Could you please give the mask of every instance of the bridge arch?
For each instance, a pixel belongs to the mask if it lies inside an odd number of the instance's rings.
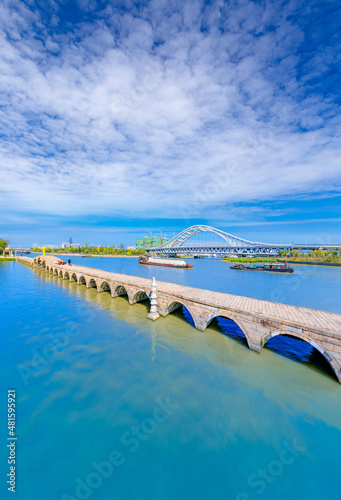
[[[139,290],[133,295],[132,302],[133,303],[141,302],[143,301],[150,300],[149,296],[145,290]]]
[[[111,293],[111,288],[109,283],[105,280],[104,280],[100,282],[97,287],[98,292],[107,292]]]
[[[250,241],[243,238],[238,237],[226,232],[210,226],[202,225],[194,225],[184,230],[175,236],[170,240],[164,244],[159,246],[152,249],[154,252],[156,249],[163,249],[180,247],[184,246],[185,242],[190,238],[197,234],[206,232],[213,233],[223,239],[229,247],[275,247],[279,245]],[[285,245],[286,247],[291,245]]]
[[[70,281],[73,281],[78,282],[77,276],[76,273],[72,273],[70,277]]]
[[[272,338],[279,336],[285,337],[289,337],[303,341],[310,345],[320,353],[327,362],[339,383],[341,383],[341,373],[340,368],[335,360],[332,355],[317,342],[312,338],[310,337],[309,333],[297,332],[290,332],[285,330],[281,331],[277,330],[275,331],[263,336],[261,342],[262,348]]]
[[[184,302],[178,299],[172,299],[172,300],[168,302],[164,309],[164,316],[170,314],[181,307],[186,308],[184,309],[188,311],[190,318],[186,318],[186,316],[184,313],[185,320],[190,324],[196,328],[197,328],[197,322],[195,314],[193,312],[189,306]]]
[[[36,258],[35,261],[38,267],[41,267],[42,269],[46,269],[46,260],[40,256]]]
[[[78,284],[82,284],[86,285],[86,280],[84,276],[82,275],[81,274],[78,278],[77,284],[78,282]]]
[[[208,315],[206,319],[205,325],[205,329],[216,319],[220,318],[224,318],[229,320],[235,323],[241,331],[243,334],[246,340],[248,347],[251,348],[251,335],[248,330],[244,323],[239,319],[235,317],[235,315],[226,311],[224,311],[218,310]]]
[[[97,284],[95,279],[94,278],[90,278],[87,283],[87,287],[90,288],[96,288],[97,290]]]
[[[68,271],[66,270],[64,273],[63,278],[66,279],[70,279],[70,275]]]
[[[125,294],[128,298],[129,300],[129,296],[127,288],[121,284],[116,284],[116,285],[112,287],[112,297],[123,296],[125,296]]]

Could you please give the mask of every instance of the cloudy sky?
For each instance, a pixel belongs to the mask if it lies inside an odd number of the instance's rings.
[[[92,238],[98,243],[133,243],[135,236],[158,230],[179,231],[198,220],[250,239],[305,242],[316,241],[341,242],[340,39],[340,3],[334,0],[278,1],[219,0],[215,1],[154,0],[145,2],[86,0],[2,0],[0,7],[0,162],[1,236],[9,238],[14,244],[58,243],[71,237],[82,243]]]

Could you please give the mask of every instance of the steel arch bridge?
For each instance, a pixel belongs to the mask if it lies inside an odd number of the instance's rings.
[[[305,250],[326,249],[337,248],[337,245],[305,245],[283,244],[275,244],[250,241],[233,235],[218,229],[204,225],[194,225],[181,232],[166,243],[160,246],[146,249],[147,253],[172,254],[201,254],[199,253],[212,254],[241,255],[247,256],[262,255],[277,255],[279,250],[303,249]],[[188,239],[197,234],[207,232],[216,234],[226,242],[221,245],[208,246],[190,245],[186,244]]]
[[[235,247],[249,247],[250,245],[255,246],[270,246],[266,243],[254,242],[240,238],[215,228],[209,226],[203,225],[196,225],[188,228],[183,231],[174,237],[165,244],[160,246],[159,248],[165,247],[163,248],[176,247],[183,246],[186,241],[193,236],[199,233],[206,232],[214,233],[219,236],[227,242],[228,246]]]

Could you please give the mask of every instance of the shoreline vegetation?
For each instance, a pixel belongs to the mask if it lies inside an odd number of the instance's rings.
[[[337,248],[324,251],[320,249],[306,252],[295,250],[288,251],[286,250],[280,250],[277,257],[260,256],[256,257],[247,257],[241,256],[235,257],[227,256],[220,259],[225,262],[236,263],[280,263],[287,262],[293,264],[305,264],[328,265],[341,266],[341,248]],[[122,243],[117,249],[115,246],[90,246],[86,245],[81,247],[59,248],[55,249],[51,248],[45,248],[45,254],[50,255],[95,257],[99,258],[104,257],[114,257],[118,258],[129,257],[137,257],[145,254],[145,249],[126,249]],[[0,239],[0,251],[8,245],[8,241]],[[37,248],[32,248],[32,252],[37,253],[43,253],[41,247]],[[4,261],[15,260],[15,258],[1,257],[0,260]],[[188,255],[181,258],[193,258],[193,255]]]
[[[297,260],[278,260],[276,261],[280,263],[297,264],[307,265],[326,266],[332,266],[339,267],[341,266],[341,262],[337,262],[317,261]]]
[[[307,252],[302,252],[295,250],[288,252],[285,250],[280,250],[278,254],[278,259],[284,259],[291,263],[319,264],[341,264],[341,248],[336,249],[332,249],[324,251],[322,250],[315,250]]]
[[[57,248],[58,249],[50,248],[45,248],[45,254],[50,254],[54,255],[61,254],[61,255],[99,257],[117,257],[134,256],[143,255],[146,251],[142,249],[125,249],[122,243],[118,249],[114,246],[108,246],[88,247],[86,243],[86,245],[81,247]],[[32,248],[32,252],[37,253],[43,253],[41,248]]]
[[[7,261],[16,261],[16,258],[8,257],[0,257],[0,261],[4,262]]]
[[[294,264],[322,265],[339,266],[341,265],[341,248],[337,249],[322,251],[324,250],[316,250],[309,252],[300,252],[295,250],[288,252],[285,250],[280,250],[277,258],[271,257],[224,257],[222,260],[226,262],[243,263],[259,263],[261,262],[266,263],[275,262],[284,263],[286,262]]]
[[[70,257],[81,257],[102,258],[123,258],[127,257],[132,258],[137,258],[139,254],[137,255],[123,254],[125,253],[113,255],[111,254],[89,254],[79,253],[57,252],[59,253],[51,252],[45,252],[45,255],[53,255],[63,257],[67,256]],[[42,254],[42,252],[38,252],[34,251],[34,253],[38,253]]]
[[[225,258],[221,259],[222,261],[234,263],[267,263],[271,262],[273,263],[277,262],[277,258],[261,257],[223,257]]]

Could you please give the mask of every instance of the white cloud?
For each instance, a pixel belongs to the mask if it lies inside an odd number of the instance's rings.
[[[63,32],[47,29],[37,10],[33,12],[24,4],[14,7],[12,1],[5,1],[0,9],[1,42],[0,73],[0,130],[3,138],[0,145],[1,197],[7,207],[54,214],[107,214],[167,217],[198,216],[202,206],[206,215],[224,218],[224,206],[231,203],[250,202],[340,189],[340,121],[337,117],[338,109],[331,96],[317,93],[305,96],[306,80],[326,71],[327,60],[317,53],[307,66],[310,73],[300,82],[297,76],[298,60],[296,49],[305,37],[300,27],[285,19],[294,3],[279,13],[270,1],[264,7],[246,1],[229,11],[218,1],[203,14],[202,5],[155,2],[138,15],[134,12],[121,14],[109,7],[95,18]],[[49,14],[58,24],[59,9],[51,4]],[[266,33],[268,25],[275,27]]]

